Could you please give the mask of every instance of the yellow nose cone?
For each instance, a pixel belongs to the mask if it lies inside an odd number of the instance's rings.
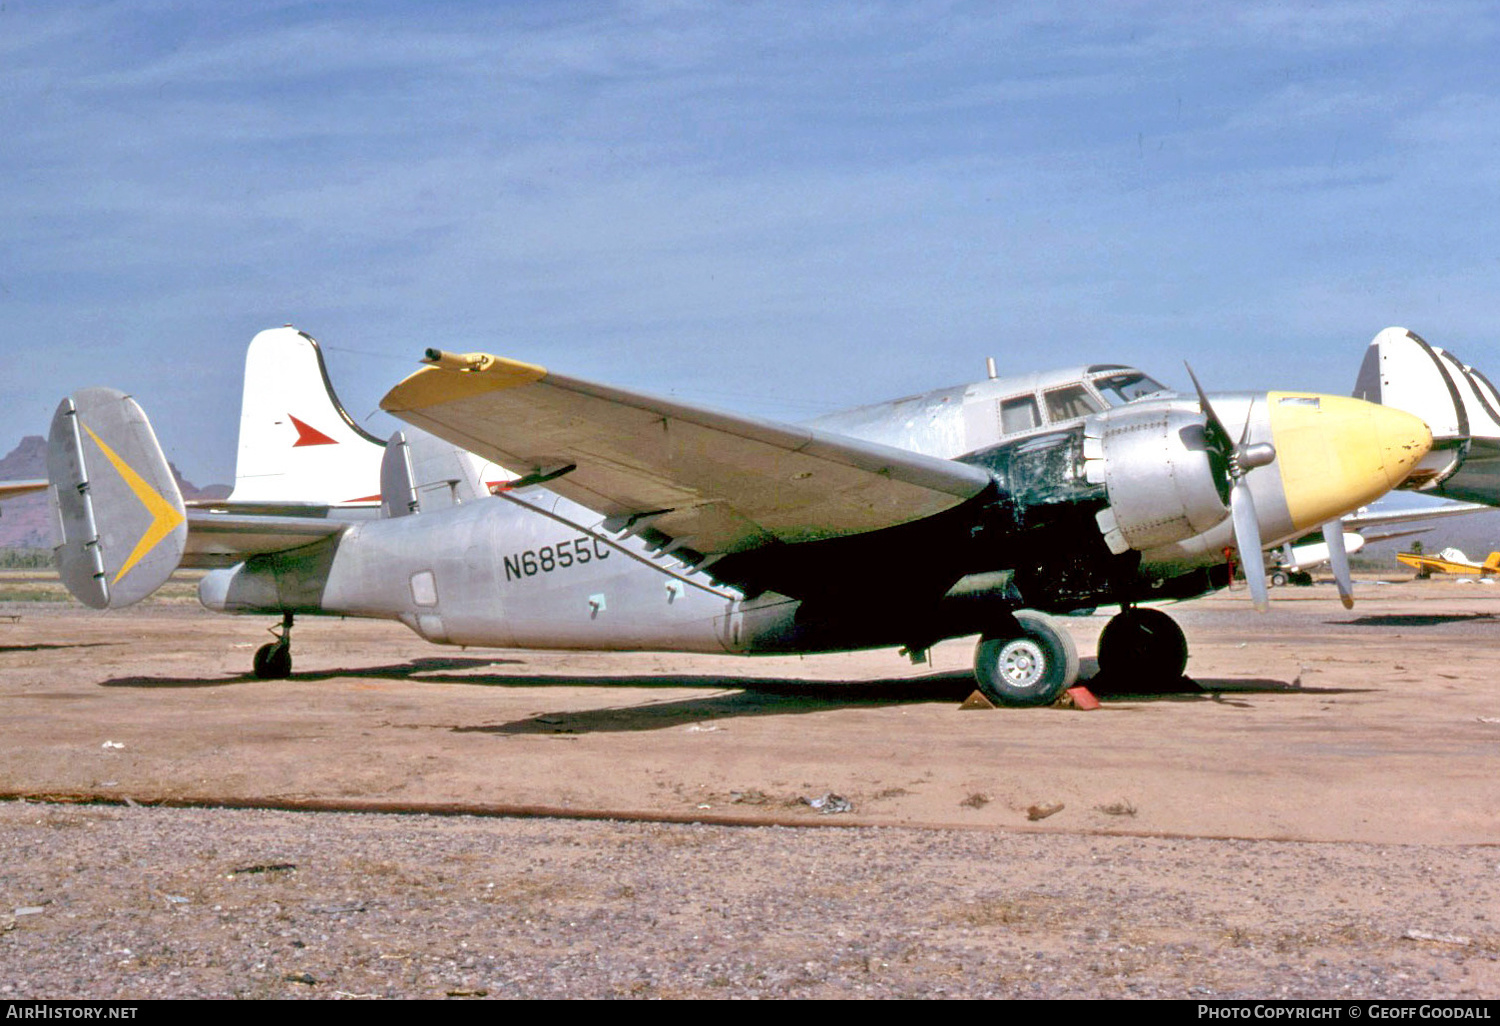
[[[1352,398],[1301,393],[1269,393],[1270,421],[1281,481],[1291,519],[1299,530],[1311,529],[1370,502],[1401,484],[1431,446],[1431,432],[1421,419],[1407,412]]]

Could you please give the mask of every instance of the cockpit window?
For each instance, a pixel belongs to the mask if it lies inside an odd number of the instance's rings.
[[[1084,416],[1099,411],[1099,404],[1080,386],[1072,386],[1045,392],[1045,399],[1049,421],[1056,422]]]
[[[1003,401],[1000,406],[1002,432],[1006,434],[1028,430],[1039,425],[1040,419],[1037,404],[1034,398],[1029,395]]]
[[[1140,397],[1167,390],[1164,386],[1142,373],[1133,371],[1093,380],[1093,385],[1110,405],[1122,405]]]

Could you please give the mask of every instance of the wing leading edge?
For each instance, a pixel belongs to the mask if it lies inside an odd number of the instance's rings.
[[[428,350],[429,366],[409,376],[383,397],[382,409],[548,488],[603,515],[615,529],[646,526],[672,539],[672,547],[707,557],[743,552],[777,543],[805,542],[855,535],[914,522],[955,507],[990,487],[989,473],[979,468],[832,433],[730,414],[556,374],[538,366],[481,354],[459,356]]]

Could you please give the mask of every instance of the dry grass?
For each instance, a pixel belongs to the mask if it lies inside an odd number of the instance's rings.
[[[50,604],[74,602],[54,570],[48,569],[0,569],[0,603],[15,603],[19,604],[42,603]],[[201,570],[178,570],[153,594],[143,601],[143,605],[196,603],[199,583],[206,572]]]

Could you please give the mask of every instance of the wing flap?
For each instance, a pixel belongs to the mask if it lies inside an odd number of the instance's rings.
[[[978,468],[840,435],[729,414],[551,373],[540,367],[483,355],[430,354],[435,365],[412,374],[383,398],[381,408],[523,476],[550,476],[547,487],[621,524],[649,515],[653,529],[704,555],[744,551],[775,542],[802,542],[869,532],[918,520],[954,507],[989,486],[989,474]]]

